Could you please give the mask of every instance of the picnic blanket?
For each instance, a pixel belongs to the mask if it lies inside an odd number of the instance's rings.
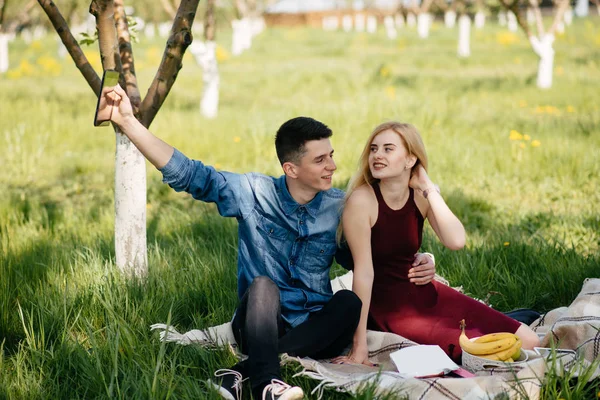
[[[304,369],[298,374],[321,381],[311,395],[321,399],[325,387],[354,394],[366,384],[372,384],[378,393],[391,391],[409,398],[428,399],[490,399],[505,395],[509,398],[523,398],[538,399],[546,372],[552,368],[558,375],[566,373],[579,377],[581,371],[593,369],[593,373],[585,376],[589,380],[599,377],[600,327],[600,279],[586,279],[579,294],[568,307],[561,307],[548,312],[530,325],[542,338],[540,346],[576,350],[573,354],[560,358],[559,362],[551,363],[533,351],[527,351],[528,361],[507,367],[498,367],[475,371],[476,378],[460,378],[440,377],[419,379],[406,377],[397,373],[389,354],[404,347],[418,344],[400,336],[390,333],[368,331],[369,360],[379,366],[375,368],[362,365],[334,364],[324,360],[283,356],[282,363],[298,362]],[[185,345],[195,344],[210,348],[228,346],[241,357],[229,322],[221,325],[201,330],[193,330],[183,334],[164,324],[153,324],[150,329],[160,331],[160,340]],[[331,282],[335,291],[348,287],[352,277],[344,276]]]

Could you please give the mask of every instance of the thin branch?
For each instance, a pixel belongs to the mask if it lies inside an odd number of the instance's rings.
[[[174,7],[170,0],[161,0],[161,5],[163,6],[163,10],[168,14],[171,19],[175,19],[176,15],[176,12]]]
[[[76,66],[80,71],[89,85],[96,95],[100,92],[101,80],[85,56],[77,41],[73,36],[64,18],[52,0],[37,0],[49,18],[52,24],[62,41],[74,62]]]
[[[191,43],[193,39],[191,29],[198,5],[199,0],[182,0],[178,9],[164,53],[160,66],[141,105],[142,124],[146,127],[149,127],[172,87],[179,71],[182,67],[182,62],[185,51]]]
[[[205,15],[204,22],[204,36],[206,41],[214,41],[215,39],[216,24],[215,9],[215,0],[207,0],[206,5]]]
[[[4,0],[0,8],[0,32],[2,32],[3,25],[6,12],[7,5],[9,0]]]
[[[558,3],[556,12],[554,20],[552,25],[549,31],[550,34],[554,34],[554,33],[558,27],[563,18],[564,14],[568,8],[569,6],[569,0],[560,0],[560,2]]]
[[[433,2],[433,0],[423,0],[421,4],[420,11],[422,13],[427,13],[429,10]]]
[[[512,11],[516,18],[518,25],[522,28],[527,37],[533,36],[529,29],[529,27],[526,21],[523,17],[519,10],[519,5],[518,0],[514,0],[511,2],[508,0],[500,0],[500,2],[506,10]]]
[[[120,57],[122,65],[122,72],[126,91],[131,102],[134,114],[138,120],[141,119],[140,111],[141,99],[135,71],[133,52],[127,19],[124,9],[123,0],[114,0],[114,6],[115,18]]]
[[[530,5],[533,10],[536,21],[537,29],[538,33],[538,37],[542,38],[545,34],[545,29],[543,23],[543,19],[537,0],[529,0]]]
[[[238,14],[238,19],[242,19],[248,16],[249,14],[249,7],[245,0],[235,0],[236,9]]]

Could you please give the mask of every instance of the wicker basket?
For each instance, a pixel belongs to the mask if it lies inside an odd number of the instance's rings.
[[[463,350],[462,355],[462,366],[466,369],[474,373],[490,369],[499,368],[506,368],[517,367],[528,360],[528,355],[526,351],[522,350],[518,359],[513,362],[496,361],[476,356],[469,353]],[[478,338],[470,338],[471,342],[472,341]]]

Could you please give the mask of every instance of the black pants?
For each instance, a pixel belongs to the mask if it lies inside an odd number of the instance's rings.
[[[339,290],[320,311],[312,313],[307,321],[286,331],[285,322],[281,319],[279,289],[273,281],[266,276],[256,277],[243,297],[232,322],[233,332],[242,352],[249,357],[232,368],[249,378],[254,392],[268,384],[273,379],[281,379],[278,353],[284,353],[302,357],[306,356],[317,359],[331,358],[340,354],[351,342],[360,318],[362,302],[351,290]]]

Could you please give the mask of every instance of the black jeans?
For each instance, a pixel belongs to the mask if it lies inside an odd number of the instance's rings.
[[[273,379],[281,379],[278,353],[284,353],[302,357],[306,356],[317,359],[331,358],[340,354],[351,342],[360,318],[362,302],[351,290],[339,290],[320,311],[312,313],[307,321],[293,328],[287,330],[280,311],[280,293],[275,283],[266,276],[258,276],[252,283],[243,297],[232,322],[233,333],[243,353],[249,358],[233,367],[245,377],[249,377],[253,390],[263,387]]]

